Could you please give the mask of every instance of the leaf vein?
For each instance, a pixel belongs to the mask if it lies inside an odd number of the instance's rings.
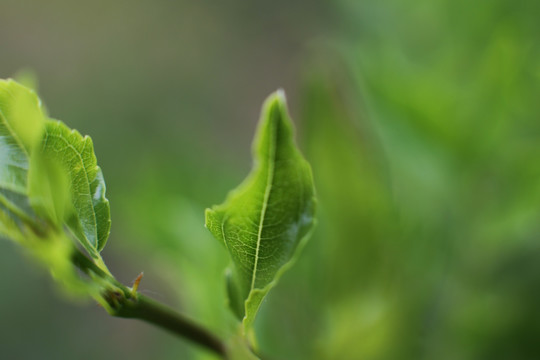
[[[99,242],[97,231],[97,220],[95,212],[96,211],[92,200],[90,180],[88,176],[88,171],[83,157],[82,156],[82,151],[80,152],[69,142],[64,137],[60,135],[52,134],[47,133],[47,136],[58,138],[62,141],[66,143],[67,147],[72,150],[75,154],[80,160],[83,168],[84,177],[86,180],[85,186],[86,185],[88,189],[88,194],[80,194],[91,199],[89,202],[92,209],[91,216],[93,221],[93,225],[95,225],[94,229],[95,240],[96,244],[91,244],[97,249]],[[84,141],[83,151],[86,146],[86,141]]]
[[[257,274],[257,270],[259,255],[260,246],[262,237],[262,233],[268,202],[272,188],[272,186],[274,175],[274,165],[276,152],[277,132],[277,124],[274,124],[274,129],[272,129],[274,132],[274,136],[270,139],[269,143],[268,160],[268,171],[261,212],[258,232],[256,250],[251,283],[250,291],[254,289]]]

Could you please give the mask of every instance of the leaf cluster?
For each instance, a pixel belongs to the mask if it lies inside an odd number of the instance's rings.
[[[106,188],[103,174],[97,163],[91,139],[68,127],[60,121],[49,118],[35,91],[10,79],[0,81],[0,235],[20,243],[45,264],[56,279],[73,289],[92,295],[114,316],[142,319],[168,329],[203,345],[220,354],[225,353],[219,340],[155,302],[137,294],[137,285],[130,289],[117,282],[109,272],[100,255],[109,237],[111,223],[109,203],[105,195]],[[269,97],[264,106],[253,148],[254,163],[253,170],[242,184],[230,193],[225,203],[206,210],[206,225],[210,231],[227,249],[233,262],[226,277],[230,308],[243,324],[240,333],[231,340],[227,356],[236,359],[252,359],[251,349],[256,347],[252,325],[262,301],[281,275],[294,261],[313,227],[316,203],[311,168],[294,144],[292,123],[287,112],[284,93],[279,91]],[[75,271],[77,267],[89,276],[83,278]]]
[[[0,80],[0,232],[2,236],[21,243],[48,266],[58,280],[72,284],[81,284],[71,265],[71,256],[77,247],[74,240],[105,270],[99,253],[106,243],[110,230],[110,213],[108,201],[105,197],[105,184],[94,153],[91,139],[69,128],[61,122],[49,118],[36,92],[12,80]]]

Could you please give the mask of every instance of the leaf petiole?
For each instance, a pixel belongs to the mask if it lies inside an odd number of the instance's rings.
[[[226,347],[223,341],[211,332],[203,327],[168,307],[136,292],[141,278],[142,274],[137,278],[132,290],[119,282],[112,276],[108,274],[82,253],[78,250],[75,250],[72,256],[72,261],[74,265],[89,276],[97,276],[107,282],[120,291],[109,289],[104,290],[101,295],[103,300],[108,304],[110,314],[116,317],[125,318],[138,319],[165,329],[178,336],[189,340],[215,353],[225,359],[227,359]]]

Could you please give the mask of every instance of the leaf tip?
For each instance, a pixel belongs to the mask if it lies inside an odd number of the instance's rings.
[[[220,242],[226,247],[228,247],[223,233],[224,221],[224,213],[220,210],[218,206],[213,206],[215,207],[205,209],[205,226],[210,232],[213,236],[215,238]]]
[[[205,210],[205,221],[204,225],[208,230],[209,226],[209,217],[211,216],[212,210],[213,209],[207,208]]]
[[[282,101],[284,102],[286,101],[286,97],[285,90],[282,88],[278,88],[276,92],[275,93],[278,98]]]
[[[286,108],[286,103],[287,103],[285,90],[283,88],[279,88],[268,97],[266,101],[266,107],[269,108],[278,107],[283,109]]]

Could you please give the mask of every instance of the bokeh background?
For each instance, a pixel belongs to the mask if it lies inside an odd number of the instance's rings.
[[[301,149],[312,164],[319,197],[319,225],[299,260],[269,295],[256,322],[261,351],[271,359],[341,359],[348,360],[403,359],[540,359],[540,8],[540,1],[390,0],[164,1],[132,1],[0,0],[0,77],[7,78],[26,68],[38,74],[39,92],[52,116],[91,136],[107,183],[113,221],[111,237],[103,254],[112,272],[128,284],[143,270],[142,291],[190,315],[225,337],[231,330],[232,317],[225,307],[223,273],[228,261],[225,251],[204,228],[204,208],[221,202],[228,191],[240,182],[250,169],[250,144],[264,97],[279,87],[286,89]],[[111,318],[93,302],[72,299],[57,288],[49,276],[12,242],[0,241],[0,359],[215,359],[209,354],[146,324]]]

